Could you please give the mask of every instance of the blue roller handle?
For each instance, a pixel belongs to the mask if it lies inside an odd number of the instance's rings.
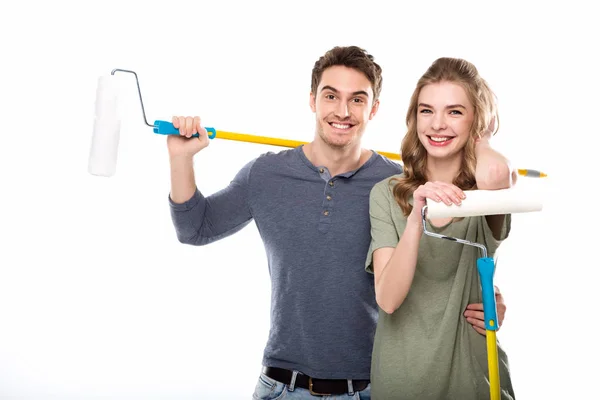
[[[482,291],[485,324],[487,330],[498,330],[497,311],[494,288],[493,281],[494,272],[495,268],[493,259],[489,257],[486,257],[477,259],[477,268],[479,273]]]
[[[154,123],[154,127],[153,131],[154,133],[166,135],[179,134],[179,130],[175,128],[173,124],[169,122],[165,121],[156,120]],[[216,130],[213,128],[205,127],[206,132],[207,131],[209,139],[213,139],[216,135]],[[194,134],[193,137],[198,137],[198,134]]]

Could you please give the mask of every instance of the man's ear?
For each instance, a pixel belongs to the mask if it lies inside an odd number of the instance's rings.
[[[315,96],[311,91],[310,95],[309,104],[311,109],[313,113],[316,112],[316,101]]]
[[[371,120],[376,114],[378,110],[379,106],[379,100],[376,100],[373,104],[371,111],[369,115],[369,120]]]

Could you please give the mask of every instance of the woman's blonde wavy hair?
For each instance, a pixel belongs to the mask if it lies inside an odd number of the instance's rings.
[[[474,109],[474,119],[470,132],[471,138],[465,145],[461,170],[457,177],[453,180],[453,184],[464,190],[476,189],[475,172],[476,161],[475,154],[475,142],[487,129],[494,116],[496,120],[496,130],[492,134],[496,133],[499,123],[495,95],[473,64],[463,59],[443,57],[436,60],[419,80],[412,95],[406,117],[407,131],[401,143],[401,153],[404,175],[401,179],[393,178],[396,183],[393,189],[394,196],[406,217],[412,210],[409,200],[415,190],[421,185],[428,181],[427,172],[427,152],[417,136],[417,122],[418,100],[422,88],[427,85],[443,82],[449,82],[461,85],[464,89]]]

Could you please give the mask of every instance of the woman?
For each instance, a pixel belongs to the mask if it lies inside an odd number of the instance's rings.
[[[489,146],[488,140],[495,131],[497,115],[493,93],[472,64],[462,59],[440,58],[433,63],[419,81],[412,96],[407,115],[408,130],[402,142],[403,173],[380,182],[371,190],[370,207],[372,243],[366,260],[366,270],[374,274],[376,298],[381,310],[375,337],[371,374],[373,399],[441,399],[476,400],[489,398],[486,341],[462,316],[468,303],[482,302],[475,260],[481,256],[478,248],[424,235],[421,212],[427,200],[459,205],[465,198],[464,190],[479,189],[501,189],[510,187],[514,178],[507,160]],[[511,215],[426,220],[427,228],[432,231],[484,244],[488,251],[488,256],[493,257],[500,244],[510,233]],[[505,352],[498,346],[502,399],[515,399]]]

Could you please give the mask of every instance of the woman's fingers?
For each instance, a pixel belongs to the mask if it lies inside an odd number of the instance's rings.
[[[448,184],[443,182],[427,182],[423,187],[423,191],[422,195],[427,198],[431,199],[437,202],[443,201],[445,204],[449,205],[453,204],[460,205],[465,197],[464,193],[461,189],[456,186],[452,184]]]

